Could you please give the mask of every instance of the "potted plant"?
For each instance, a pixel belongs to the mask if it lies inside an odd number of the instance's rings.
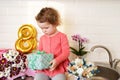
[[[72,36],[72,40],[76,42],[78,47],[79,48],[70,47],[72,53],[80,57],[80,56],[84,56],[83,55],[87,54],[88,51],[85,50],[84,42],[85,43],[89,42],[88,41],[88,39],[86,38],[81,37],[81,36],[77,34]]]

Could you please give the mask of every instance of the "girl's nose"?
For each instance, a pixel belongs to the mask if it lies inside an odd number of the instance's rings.
[[[46,33],[46,30],[43,30],[44,33]]]

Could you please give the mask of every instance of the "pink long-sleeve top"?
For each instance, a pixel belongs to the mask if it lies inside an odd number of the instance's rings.
[[[64,33],[60,32],[58,32],[58,33],[51,37],[50,37],[46,35],[41,36],[39,43],[39,45],[38,49],[41,51],[45,51],[46,53],[50,53],[54,54],[54,58],[57,62],[59,64],[56,68],[55,70],[51,71],[49,69],[41,70],[36,70],[37,73],[42,72],[43,72],[47,75],[51,77],[55,76],[57,74],[64,73],[66,71],[66,67],[67,67],[69,62],[68,57],[70,52],[69,47],[69,45],[67,37]]]

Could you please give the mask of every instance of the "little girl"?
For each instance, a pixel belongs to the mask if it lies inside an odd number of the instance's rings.
[[[41,36],[39,42],[38,50],[43,51],[45,51],[47,53],[52,53],[54,55],[54,59],[49,63],[51,64],[50,69],[40,70],[36,70],[35,80],[66,80],[65,74],[66,68],[69,62],[68,58],[69,54],[70,53],[68,40],[66,35],[63,33],[57,30],[57,26],[60,25],[60,17],[58,13],[55,9],[46,7],[44,8],[37,14],[36,19],[38,25],[41,29],[44,34],[44,35]]]

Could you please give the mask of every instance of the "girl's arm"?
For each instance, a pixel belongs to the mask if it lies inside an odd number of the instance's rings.
[[[70,52],[68,40],[66,35],[63,35],[61,38],[61,42],[62,52],[59,56],[55,58],[56,62],[60,64],[62,62],[66,60],[69,56]]]

